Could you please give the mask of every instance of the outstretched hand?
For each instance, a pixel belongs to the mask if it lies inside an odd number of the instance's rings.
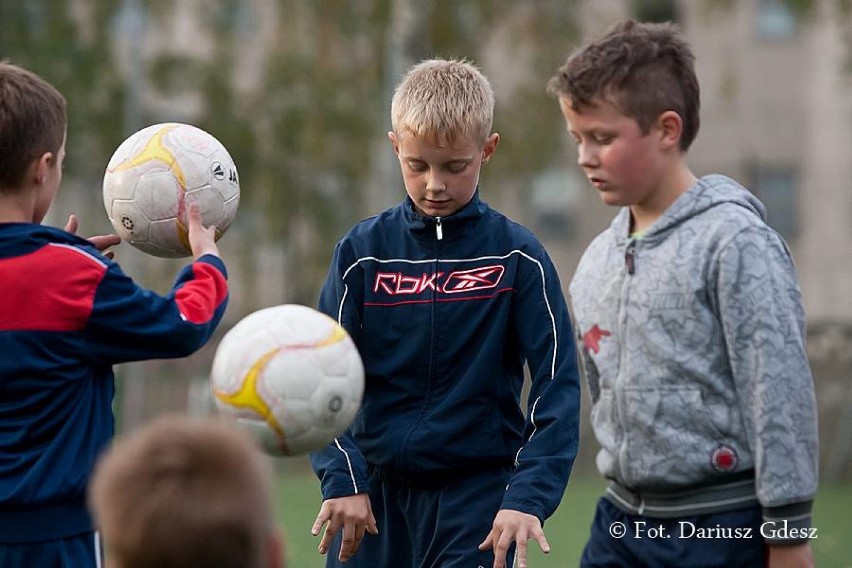
[[[324,500],[310,532],[316,537],[323,525],[327,523],[324,533],[318,548],[320,554],[326,554],[337,532],[343,530],[342,541],[338,558],[342,562],[346,562],[357,552],[366,532],[375,535],[379,534],[375,518],[372,512],[369,496],[366,493]]]
[[[108,249],[113,246],[118,245],[121,241],[120,236],[113,234],[90,236],[86,239],[109,259],[114,258],[114,251]],[[76,235],[79,225],[76,215],[71,214],[64,229],[65,231]]]
[[[506,555],[512,542],[516,542],[516,568],[527,568],[527,540],[532,539],[537,541],[542,551],[547,555],[550,551],[550,547],[544,534],[540,521],[536,516],[510,509],[501,509],[497,514],[492,525],[492,529],[485,539],[479,546],[479,550],[484,551],[493,548],[495,559],[492,568],[506,568]]]

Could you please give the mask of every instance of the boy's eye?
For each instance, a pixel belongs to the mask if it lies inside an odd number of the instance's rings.
[[[457,163],[452,163],[447,166],[448,171],[452,173],[459,173],[463,172],[467,165],[467,162],[459,162]]]
[[[599,134],[594,136],[594,139],[596,143],[603,145],[609,144],[613,141],[614,137],[610,135],[606,134]]]
[[[409,161],[408,166],[411,171],[417,172],[421,172],[425,170],[426,168],[425,164],[421,162],[415,161]]]

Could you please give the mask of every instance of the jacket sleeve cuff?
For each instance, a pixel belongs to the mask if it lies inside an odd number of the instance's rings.
[[[508,498],[504,498],[502,503],[500,509],[504,509],[513,510],[536,516],[543,526],[546,519],[547,518],[543,511],[542,507],[535,505],[531,503]]]
[[[217,268],[223,275],[227,280],[228,276],[228,272],[223,260],[219,256],[212,254],[205,254],[200,257],[193,262],[204,262],[213,266]]]
[[[769,546],[801,544],[808,541],[815,536],[815,530],[812,526],[812,512],[813,500],[774,507],[763,507],[763,523],[761,527],[761,534]]]
[[[369,494],[368,488],[369,489],[367,482],[363,480],[359,480],[354,486],[351,482],[343,483],[330,483],[326,485],[323,485],[321,489],[323,500],[349,496],[357,494]]]

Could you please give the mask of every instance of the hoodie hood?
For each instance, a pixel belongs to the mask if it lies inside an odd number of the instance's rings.
[[[762,221],[766,222],[766,211],[764,206],[754,195],[733,179],[723,175],[715,174],[702,177],[673,203],[647,231],[642,237],[645,242],[652,242],[656,239],[663,238],[667,232],[683,222],[700,214],[714,207],[729,203],[742,207],[755,215]],[[628,207],[624,207],[612,222],[611,228],[618,241],[627,241],[630,225],[630,212]]]

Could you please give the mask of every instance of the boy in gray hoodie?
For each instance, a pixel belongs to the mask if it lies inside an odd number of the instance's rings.
[[[586,249],[569,288],[592,402],[591,423],[601,448],[595,463],[611,484],[599,502],[582,566],[812,566],[811,505],[817,488],[818,436],[813,381],[805,351],[805,323],[799,287],[790,253],[782,238],[765,223],[764,205],[735,181],[719,174],[696,178],[687,164],[686,153],[699,128],[699,90],[692,51],[673,24],[648,24],[625,21],[572,54],[547,86],[557,98],[569,132],[577,143],[578,163],[606,204],[621,207],[611,225]]]

